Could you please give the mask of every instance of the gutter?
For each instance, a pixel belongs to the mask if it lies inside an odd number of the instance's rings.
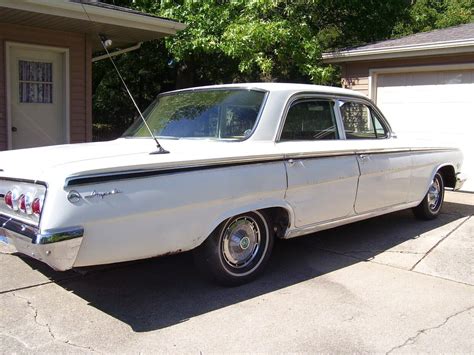
[[[463,40],[436,42],[412,45],[396,46],[382,48],[366,49],[356,49],[337,52],[327,52],[322,54],[323,62],[328,63],[346,62],[368,60],[407,57],[413,57],[427,55],[436,55],[458,53],[474,53],[474,39],[465,39]]]
[[[92,62],[96,62],[107,58],[112,57],[125,53],[130,52],[136,50],[140,48],[142,44],[142,42],[140,42],[135,45],[124,49],[115,51],[109,54],[105,54],[98,56],[92,58]]]
[[[59,16],[63,17],[89,21],[83,10],[82,6],[87,6],[87,12],[91,17],[93,22],[102,23],[144,30],[169,34],[174,34],[178,31],[187,28],[185,24],[176,21],[137,14],[118,11],[79,3],[64,1],[45,1],[33,0],[19,1],[7,0],[1,2],[1,7]]]

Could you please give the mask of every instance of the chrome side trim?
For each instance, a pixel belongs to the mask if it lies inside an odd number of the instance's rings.
[[[34,243],[37,244],[50,244],[83,237],[84,233],[84,229],[79,226],[74,226],[74,227],[54,229],[49,230],[45,231],[38,235]]]
[[[5,176],[1,176],[0,179],[1,180],[11,181],[16,182],[25,183],[38,184],[43,186],[47,188],[48,186],[48,185],[45,181],[28,179],[18,178]]]
[[[363,220],[381,215],[390,213],[401,210],[406,209],[417,206],[419,203],[419,201],[413,201],[408,203],[400,204],[372,211],[362,214],[355,214],[350,216],[318,223],[301,227],[300,228],[288,229],[287,230],[283,239],[288,239],[324,230],[347,224]]]
[[[164,174],[182,173],[197,170],[202,170],[224,168],[242,165],[281,162],[291,159],[305,159],[364,154],[380,154],[410,152],[428,152],[451,151],[455,149],[443,148],[380,148],[378,149],[334,150],[334,151],[281,154],[274,154],[253,156],[239,157],[228,159],[220,159],[200,161],[194,161],[180,165],[170,166],[164,166],[154,169],[135,169],[111,172],[79,175],[67,177],[65,181],[65,188],[73,186],[127,179],[134,178],[140,178]]]

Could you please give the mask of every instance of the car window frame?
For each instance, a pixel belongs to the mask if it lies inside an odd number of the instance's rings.
[[[384,116],[374,103],[367,99],[352,97],[340,97],[336,100],[337,102],[337,109],[339,117],[339,121],[341,126],[342,134],[341,139],[349,141],[383,140],[390,139],[395,137],[392,130],[390,125]],[[352,102],[362,104],[368,107],[369,110],[375,112],[377,118],[387,133],[387,137],[378,137],[376,133],[376,138],[347,139],[345,132],[344,124],[340,107],[347,102]]]
[[[334,141],[340,139],[340,132],[339,125],[336,112],[336,108],[337,102],[334,100],[326,98],[301,98],[292,101],[288,108],[285,115],[285,119],[280,133],[279,142],[295,142],[300,141],[304,142],[319,141]],[[335,128],[336,138],[327,140],[323,139],[294,139],[282,140],[281,136],[285,127],[286,122],[291,109],[295,106],[302,103],[311,102],[317,102],[322,101],[327,102],[332,106],[334,121]]]
[[[325,95],[317,93],[297,93],[289,98],[286,103],[279,122],[278,128],[276,132],[275,139],[275,143],[302,142],[311,142],[338,141],[342,139],[343,129],[341,132],[341,126],[340,115],[337,100],[338,102],[339,97],[335,95]],[[296,102],[304,101],[308,100],[317,101],[317,100],[324,101],[329,101],[333,103],[333,107],[337,130],[338,139],[330,140],[281,140],[281,137],[286,120],[290,109]]]

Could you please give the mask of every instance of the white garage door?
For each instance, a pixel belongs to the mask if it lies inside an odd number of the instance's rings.
[[[389,121],[393,129],[400,137],[407,136],[422,140],[430,140],[435,139],[438,144],[455,146],[461,148],[465,156],[463,170],[468,176],[468,180],[462,190],[474,191],[474,70],[451,70],[443,71],[383,74],[378,74],[376,84],[376,102]]]

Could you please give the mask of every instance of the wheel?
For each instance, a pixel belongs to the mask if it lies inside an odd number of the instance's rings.
[[[422,201],[417,207],[413,208],[413,211],[416,217],[421,219],[430,220],[435,218],[439,215],[444,199],[444,183],[442,175],[438,171],[435,175],[426,195]]]
[[[214,281],[220,284],[228,286],[235,286],[243,284],[252,280],[262,271],[270,256],[273,246],[273,236],[270,232],[268,218],[260,212],[255,211],[241,214],[230,218],[220,224],[200,247],[196,249],[194,255],[196,263],[201,270]]]

